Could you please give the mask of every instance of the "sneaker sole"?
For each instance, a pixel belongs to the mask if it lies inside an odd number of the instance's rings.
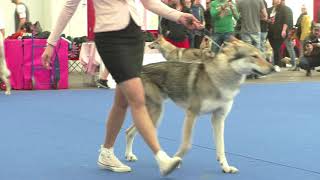
[[[120,168],[112,166],[110,166],[103,164],[99,162],[97,162],[97,164],[101,170],[102,169],[109,170],[115,172],[131,172],[131,168],[127,169],[129,168]]]
[[[174,163],[173,163],[171,167],[169,167],[167,171],[162,172],[162,176],[166,176],[173,172],[180,164],[181,163],[181,159],[179,159],[179,160]]]
[[[110,87],[98,84],[97,87],[99,88],[110,89]]]

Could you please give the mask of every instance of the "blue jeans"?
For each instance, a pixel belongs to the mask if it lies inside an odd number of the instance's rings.
[[[267,39],[268,32],[261,32],[260,41],[261,45],[260,45],[262,52],[265,52],[266,48],[265,50],[266,47],[265,46]]]
[[[245,42],[254,46],[262,51],[264,51],[261,48],[261,33],[259,32],[255,33],[241,33],[240,38],[241,36],[241,40]]]
[[[313,68],[320,66],[320,60],[319,62],[320,56],[320,55],[316,56],[311,56],[307,57],[303,56],[300,58],[300,62],[299,67],[300,67],[305,70],[307,70],[307,71],[312,69]]]
[[[294,46],[292,40],[290,40],[286,39],[284,42],[286,46],[286,48],[289,54],[291,60],[290,60],[292,65],[294,66],[296,65],[295,58],[296,60],[296,55],[294,50]]]
[[[224,43],[222,42],[229,40],[232,35],[233,37],[233,32],[219,33],[214,32],[213,35],[212,39],[213,39],[214,42],[212,44],[212,50],[214,53],[218,53],[220,49],[220,47],[218,46],[220,46]]]

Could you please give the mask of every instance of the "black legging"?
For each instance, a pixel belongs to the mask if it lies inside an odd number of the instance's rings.
[[[269,38],[269,41],[271,46],[273,50],[274,58],[274,65],[276,65],[280,66],[280,50],[281,46],[284,41],[284,39],[277,39]]]

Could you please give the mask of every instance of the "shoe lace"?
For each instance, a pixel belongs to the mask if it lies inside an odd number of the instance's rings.
[[[108,163],[109,162],[116,166],[124,166],[124,164],[115,156],[113,152],[106,150],[108,151],[104,151],[102,154],[103,158],[104,158],[108,159]],[[101,153],[101,150],[100,151]]]

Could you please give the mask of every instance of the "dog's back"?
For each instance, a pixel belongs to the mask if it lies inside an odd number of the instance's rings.
[[[169,98],[173,101],[178,105],[186,109],[190,109],[191,108],[198,112],[200,111],[201,102],[205,99],[209,97],[218,98],[216,97],[221,97],[218,88],[212,83],[208,74],[205,69],[205,64],[201,63],[172,62],[161,62],[144,66],[142,71],[141,76],[145,90],[146,98],[150,101],[161,103],[165,99]]]
[[[210,49],[206,48],[202,49],[190,48],[180,48],[176,47],[165,39],[163,36],[159,36],[154,42],[149,45],[149,48],[153,49],[155,48],[159,49],[161,53],[167,61],[174,61],[195,62],[203,62],[207,60],[209,58],[214,57],[214,54]]]

